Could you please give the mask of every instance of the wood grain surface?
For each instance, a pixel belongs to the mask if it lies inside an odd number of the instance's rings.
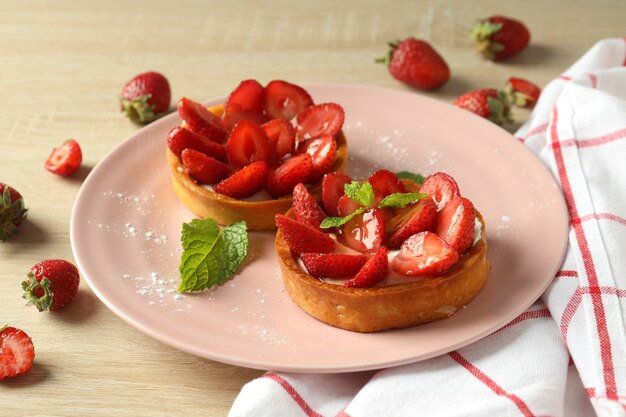
[[[225,95],[242,79],[255,78],[263,83],[279,78],[299,83],[353,83],[379,86],[425,94],[447,102],[472,88],[499,87],[511,76],[521,76],[544,86],[601,38],[625,36],[626,4],[623,0],[526,2],[480,1],[304,1],[270,0],[262,2],[230,1],[0,1],[0,181],[12,185],[23,193],[30,213],[19,234],[0,246],[0,321],[22,328],[31,335],[36,346],[36,363],[27,375],[0,383],[0,416],[224,416],[243,385],[263,372],[204,360],[162,344],[126,324],[103,305],[83,282],[76,300],[59,314],[40,313],[23,305],[20,283],[31,266],[45,258],[72,258],[68,224],[75,196],[88,173],[112,148],[140,129],[118,113],[117,96],[124,82],[137,73],[152,69],[162,72],[171,80],[174,101],[183,96],[199,100]],[[384,66],[374,64],[374,59],[386,53],[386,42],[411,35],[428,40],[445,58],[452,69],[452,79],[441,90],[425,93],[412,90],[391,78]],[[529,49],[506,62],[494,63],[479,58],[467,35],[475,19],[494,14],[513,15],[527,23],[533,35]],[[80,141],[84,155],[83,167],[71,178],[60,178],[42,168],[51,150],[70,137]],[[529,114],[516,112],[521,123]]]

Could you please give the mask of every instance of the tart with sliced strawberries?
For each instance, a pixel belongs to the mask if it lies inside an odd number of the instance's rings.
[[[245,219],[249,230],[272,230],[276,228],[274,215],[288,211],[292,204],[292,192],[296,184],[303,183],[315,195],[319,195],[323,174],[343,170],[347,160],[347,142],[342,130],[345,115],[342,107],[335,103],[315,103],[307,91],[298,85],[275,79],[264,86],[254,80],[245,80],[231,93],[223,104],[208,108],[188,98],[180,98],[177,110],[183,122],[168,133],[167,159],[171,170],[173,188],[180,200],[198,216],[211,218],[224,225]]]
[[[433,173],[421,184],[409,179],[400,179],[393,172],[382,170],[376,172],[365,181],[355,182],[345,174],[329,173],[323,178],[321,198],[315,199],[302,184],[295,186],[293,208],[285,215],[276,215],[278,231],[275,244],[284,284],[292,300],[307,313],[323,322],[343,329],[360,332],[372,332],[409,327],[449,317],[472,301],[484,286],[491,267],[488,260],[484,220],[470,200],[461,195],[456,180],[444,173]]]

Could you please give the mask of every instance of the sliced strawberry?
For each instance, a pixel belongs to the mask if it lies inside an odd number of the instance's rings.
[[[298,147],[298,152],[305,152],[311,154],[313,167],[311,177],[311,182],[319,178],[329,170],[335,158],[337,149],[337,144],[334,138],[328,135],[324,135],[317,138],[304,141]]]
[[[299,139],[307,139],[314,138],[325,135],[335,136],[340,130],[344,122],[345,114],[343,108],[339,105],[335,103],[322,103],[306,108],[303,112],[299,113],[296,119],[296,137]]]
[[[168,147],[174,154],[180,158],[181,154],[184,149],[193,149],[221,161],[226,161],[226,150],[225,146],[202,136],[188,129],[181,126],[176,126],[168,133]]]
[[[255,161],[234,173],[214,186],[214,190],[219,193],[238,199],[247,197],[261,190],[264,185],[269,173],[269,165],[264,161]]]
[[[69,176],[78,170],[82,162],[82,152],[79,144],[74,140],[67,140],[59,147],[54,149],[46,161],[44,165],[47,170],[58,175],[65,176]]]
[[[213,184],[224,179],[228,176],[229,170],[228,166],[214,158],[192,149],[185,149],[181,154],[181,158],[183,165],[187,170],[190,176],[200,184]]]
[[[302,183],[298,183],[293,190],[293,207],[296,220],[300,221],[315,228],[319,228],[320,223],[323,221],[326,215],[317,202]]]
[[[345,283],[345,287],[362,288],[368,288],[375,285],[386,277],[388,270],[388,252],[386,246],[381,246],[374,255],[369,258],[368,260],[354,277]]]
[[[426,231],[418,233],[413,235],[404,242],[399,252],[394,258],[391,263],[391,269],[400,274],[413,276],[432,275],[440,275],[446,271],[458,261],[459,256],[456,250],[451,247],[434,233]]]
[[[428,194],[436,204],[438,210],[441,210],[450,199],[460,195],[459,187],[453,177],[442,172],[438,172],[428,176],[420,187],[419,192]]]
[[[300,255],[304,253],[328,253],[333,251],[336,245],[335,241],[326,234],[310,226],[291,218],[278,214],[275,218],[276,225],[280,230],[285,241],[291,250]]]
[[[466,198],[457,196],[451,199],[438,214],[434,231],[441,238],[460,254],[462,254],[471,246],[473,239],[475,216],[475,210],[471,201]]]
[[[382,246],[385,235],[385,222],[383,212],[378,208],[369,208],[364,212],[355,216],[339,229],[338,241],[345,245],[360,252],[376,252]]]
[[[437,208],[431,198],[424,198],[419,200],[414,204],[402,209],[398,209],[394,217],[388,222],[392,233],[388,240],[388,246],[395,249],[400,247],[404,241],[414,234],[424,231],[432,231],[436,223],[437,215]]]
[[[274,170],[270,174],[267,180],[266,189],[272,196],[277,197],[288,194],[292,192],[296,184],[301,183],[308,183],[311,174],[312,166],[311,156],[307,153],[294,156],[286,160]]]
[[[31,339],[23,330],[8,326],[0,327],[0,380],[14,377],[26,373],[32,366],[35,354],[34,347]]]
[[[289,121],[313,104],[313,100],[307,91],[300,86],[280,80],[274,80],[267,84],[264,91],[262,99],[262,104],[263,110],[266,116],[271,119],[283,119]]]
[[[397,175],[390,171],[384,169],[375,172],[369,177],[368,182],[371,184],[375,194],[375,202],[377,203],[389,195],[396,193],[405,193],[407,192],[406,188]]]
[[[243,107],[236,103],[229,103],[224,105],[224,111],[221,117],[221,124],[224,129],[229,132],[233,129],[235,125],[244,120],[248,120],[258,124],[263,123],[263,117],[258,113]]]
[[[368,259],[365,255],[357,255],[338,253],[302,253],[301,258],[308,273],[317,278],[343,278],[351,276],[355,274],[361,269]]]
[[[273,151],[272,146],[267,136],[262,128],[258,124],[245,120],[240,122],[234,127],[229,136],[226,146],[228,161],[233,168],[238,169],[252,162],[262,160],[268,162],[272,160],[273,156]]]
[[[337,212],[339,216],[343,217],[351,214],[355,211],[363,206],[359,203],[353,200],[347,195],[343,194],[337,202]]]
[[[512,77],[505,83],[504,91],[507,96],[508,100],[516,106],[526,108],[532,108],[538,100],[542,89],[535,84],[525,79]]]
[[[295,132],[291,124],[285,120],[281,119],[273,119],[261,125],[261,127],[265,132],[274,148],[275,157],[279,160],[288,155],[293,153],[295,146]]]
[[[344,195],[344,189],[345,185],[351,182],[351,178],[346,174],[339,172],[334,172],[325,175],[322,182],[322,201],[326,212],[331,216],[337,216],[339,215],[337,207],[338,200]]]
[[[194,101],[184,97],[178,101],[178,111],[179,115],[184,121],[189,129],[207,138],[221,143],[226,139],[227,133],[223,128],[219,117],[212,113],[200,103]]]
[[[226,107],[230,104],[236,104],[258,115],[260,115],[262,111],[262,99],[264,88],[259,82],[253,79],[249,79],[241,82],[230,94],[225,103]]]

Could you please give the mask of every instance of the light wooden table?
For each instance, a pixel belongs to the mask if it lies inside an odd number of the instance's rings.
[[[428,95],[449,102],[469,89],[501,85],[510,75],[521,76],[543,85],[556,76],[600,38],[625,35],[626,5],[622,0],[542,2],[462,1],[347,1],[321,0],[306,2],[270,0],[262,2],[224,1],[136,2],[54,1],[0,1],[0,181],[13,185],[24,194],[30,215],[17,236],[0,246],[0,320],[25,329],[37,344],[35,368],[22,377],[0,383],[0,416],[192,416],[225,415],[242,385],[262,372],[200,359],[160,343],[139,332],[110,312],[83,282],[76,300],[60,314],[40,314],[22,304],[20,282],[33,264],[47,258],[72,259],[69,235],[70,210],[83,179],[106,153],[139,129],[118,112],[116,97],[123,83],[136,73],[151,69],[163,72],[171,82],[174,100],[184,95],[199,100],[227,94],[240,80],[253,77],[264,83],[277,77],[299,83],[354,83],[410,90],[391,78],[383,66],[373,64],[373,59],[386,53],[386,41],[411,35],[429,40],[446,59],[452,70],[452,80],[441,89]],[[521,56],[496,64],[478,58],[466,34],[475,19],[496,13],[515,16],[527,23],[532,32],[532,44]],[[48,173],[42,166],[51,149],[70,137],[78,140],[84,151],[84,167],[69,180]],[[528,115],[517,112],[522,121]]]

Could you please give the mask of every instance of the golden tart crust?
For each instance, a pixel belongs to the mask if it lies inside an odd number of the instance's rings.
[[[205,218],[211,218],[224,226],[240,220],[245,220],[249,230],[276,230],[274,215],[285,213],[292,205],[292,195],[264,201],[246,201],[235,199],[225,195],[211,191],[199,185],[191,178],[183,167],[180,159],[167,148],[167,159],[171,170],[172,186],[179,199],[196,215]],[[336,137],[337,149],[335,160],[328,172],[343,171],[346,165],[348,148],[345,136],[341,130]],[[219,116],[223,114],[223,104],[209,108],[209,111]],[[310,191],[314,194],[319,193],[320,188],[319,184],[313,184]]]
[[[487,257],[487,243],[485,237],[485,222],[478,211],[477,216],[481,223],[481,237],[445,274],[434,277],[416,278],[415,282],[368,288],[352,288],[326,283],[304,272],[300,267],[279,231],[276,236],[275,245],[285,287],[292,300],[307,313],[325,323],[344,329],[359,332],[370,332],[409,327],[449,317],[469,303],[485,285],[491,267]]]

